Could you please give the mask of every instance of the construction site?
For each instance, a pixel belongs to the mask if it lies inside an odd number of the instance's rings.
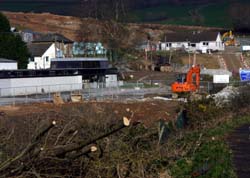
[[[238,36],[228,29],[210,28],[196,26],[192,27],[182,26],[169,26],[150,24],[126,24],[126,29],[120,24],[110,24],[105,21],[101,23],[94,19],[81,19],[73,17],[65,17],[46,13],[42,14],[5,12],[12,25],[29,27],[40,32],[59,31],[72,40],[79,40],[77,33],[84,23],[88,25],[83,33],[89,33],[91,28],[95,29],[90,37],[95,41],[102,39],[104,46],[108,43],[100,31],[112,34],[114,38],[120,38],[113,44],[119,44],[124,49],[129,49],[116,54],[120,60],[115,60],[110,52],[111,59],[97,57],[90,59],[86,56],[79,58],[68,58],[64,57],[50,59],[52,66],[48,68],[20,70],[14,69],[4,69],[0,71],[0,177],[21,178],[109,178],[113,177],[122,178],[208,178],[230,177],[248,178],[250,174],[250,157],[249,153],[250,123],[249,111],[250,96],[249,92],[250,72],[249,68],[250,62],[250,45],[248,37]],[[47,58],[40,57],[41,63],[46,62]],[[76,66],[69,65],[70,61]],[[122,37],[121,33],[128,34]],[[56,47],[52,51],[56,53]],[[41,20],[46,17],[45,21]]]

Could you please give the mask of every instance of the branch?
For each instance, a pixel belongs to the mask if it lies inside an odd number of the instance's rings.
[[[27,147],[18,155],[17,156],[6,161],[0,165],[0,173],[1,173],[7,169],[13,164],[21,159],[27,154],[31,152],[39,142],[39,141],[50,129],[56,125],[56,123],[54,120],[52,123],[50,122],[45,123],[38,131],[37,133],[32,139],[31,143],[29,143]]]
[[[74,143],[69,145],[67,145],[59,146],[52,150],[51,154],[54,156],[59,157],[65,157],[65,154],[70,152],[79,150],[91,144],[95,143],[100,140],[113,134],[123,129],[124,128],[128,127],[130,124],[130,120],[126,117],[123,118],[123,123],[115,129],[114,130],[110,132],[97,137],[87,142]]]

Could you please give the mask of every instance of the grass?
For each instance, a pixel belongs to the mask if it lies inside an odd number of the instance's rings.
[[[22,11],[32,11],[36,9],[40,9],[46,4],[42,3],[5,3],[1,2],[1,6],[0,8],[1,10],[12,11],[17,11],[15,12]]]
[[[223,24],[223,27],[232,27],[232,22],[228,14],[229,3],[221,3],[219,4],[213,4],[206,6],[202,7],[199,11],[199,12],[204,18],[204,24],[208,26],[210,26],[221,27]]]
[[[188,12],[196,7],[192,6],[166,6],[165,4],[165,6],[150,8],[143,9],[141,10],[134,10],[130,16],[130,20],[135,21],[143,22],[147,21],[156,22],[154,21],[163,23],[166,22],[171,19],[181,20],[184,17],[188,16]],[[135,19],[131,19],[132,16]],[[160,19],[162,20],[159,20]]]
[[[206,5],[200,6],[196,5],[174,6],[169,6],[167,5],[159,7],[149,8],[138,10],[133,11],[129,19],[133,21],[139,22],[143,22],[147,21],[151,22],[164,24],[183,25],[198,25],[216,27],[222,27],[231,28],[232,26],[232,21],[228,13],[229,8],[230,6],[230,2],[226,1],[218,3],[213,3]],[[198,24],[194,21],[190,15],[190,12],[196,10],[203,20]],[[244,3],[249,3],[249,1],[243,0],[239,0],[239,2]]]
[[[232,163],[232,158],[231,151],[227,144],[225,140],[225,136],[231,132],[236,128],[242,125],[250,122],[250,116],[244,117],[231,119],[226,121],[220,125],[219,125],[214,128],[210,128],[199,131],[194,131],[186,134],[181,140],[177,140],[178,144],[184,144],[193,143],[191,151],[179,159],[173,162],[169,168],[171,173],[173,177],[184,178],[192,177],[207,178],[216,178],[222,177],[235,178],[237,177],[234,171]]]
[[[216,27],[223,27],[232,28],[232,21],[228,14],[228,10],[230,6],[230,2],[226,0],[223,2],[212,3],[205,5],[199,5],[195,4],[187,5],[166,5],[155,7],[142,9],[132,10],[128,15],[125,20],[132,22],[146,22],[166,24],[181,25],[198,25]],[[72,9],[78,5],[72,2],[73,3],[36,3],[38,2],[20,3],[16,2],[14,3],[2,2],[1,5],[0,10],[17,11],[23,11],[28,12],[32,11],[37,12],[49,12],[63,14],[67,15],[72,14]],[[191,11],[196,11],[202,19],[201,22],[198,23],[193,20],[190,14]],[[238,2],[245,3],[249,3],[249,0],[238,0]]]
[[[5,2],[0,2],[0,11],[4,11],[25,12],[49,12],[54,13],[63,14],[67,15],[72,14],[71,9],[72,8],[76,6],[74,3],[69,3],[71,2],[65,3],[66,2],[62,3],[49,2],[51,3],[45,2]]]

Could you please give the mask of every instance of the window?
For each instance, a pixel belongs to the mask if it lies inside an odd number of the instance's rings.
[[[49,63],[49,57],[47,56],[45,58],[47,63],[48,61]]]
[[[169,47],[172,47],[172,43],[169,43]]]
[[[30,62],[34,62],[34,58],[32,57],[30,58],[29,59]]]
[[[208,46],[208,42],[203,42],[203,46]]]

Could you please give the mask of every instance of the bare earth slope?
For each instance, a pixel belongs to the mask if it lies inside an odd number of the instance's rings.
[[[115,39],[120,41],[120,47],[129,47],[133,46],[142,41],[146,41],[149,35],[153,41],[159,41],[161,37],[164,33],[170,33],[175,31],[192,30],[223,30],[218,28],[199,27],[191,26],[176,26],[170,25],[148,24],[124,24],[112,22],[102,21],[90,18],[85,18],[81,19],[76,17],[55,15],[48,13],[44,13],[40,14],[36,13],[8,12],[4,12],[10,21],[12,26],[16,26],[22,29],[27,28],[39,32],[45,32],[60,33],[64,35],[74,41],[99,41],[103,42],[107,44],[108,39]]]

